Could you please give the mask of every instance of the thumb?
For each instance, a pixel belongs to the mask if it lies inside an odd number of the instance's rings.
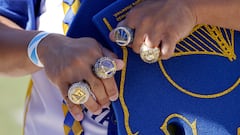
[[[114,29],[109,33],[109,37],[111,41],[115,42],[116,41],[114,33],[115,33],[115,29]],[[116,27],[125,26],[126,26],[124,19],[123,21],[119,22]]]
[[[111,58],[115,61],[117,69],[118,72],[119,70],[123,69],[124,65],[125,65],[123,61],[123,60],[117,58],[117,57],[114,53],[103,47],[102,46],[102,51],[104,56]]]

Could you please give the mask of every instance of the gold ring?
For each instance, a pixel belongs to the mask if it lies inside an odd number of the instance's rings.
[[[96,73],[96,76],[102,79],[110,78],[114,76],[116,72],[117,68],[115,61],[108,57],[100,57],[102,58],[98,59],[94,65],[94,70],[93,68],[95,75]]]
[[[134,30],[128,27],[118,27],[114,29],[114,36],[116,44],[118,44],[120,46],[126,46],[130,45],[133,41],[134,34]]]
[[[143,61],[147,63],[154,63],[158,61],[160,54],[160,49],[157,47],[153,48],[147,47],[147,46],[144,42],[140,48],[140,56]]]
[[[88,99],[90,95],[90,88],[88,84],[83,82],[76,82],[78,83],[73,83],[70,87],[68,91],[68,97],[71,102],[75,104],[85,104],[83,103],[87,102]]]

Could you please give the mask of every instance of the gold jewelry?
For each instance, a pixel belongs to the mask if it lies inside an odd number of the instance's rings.
[[[140,48],[140,56],[143,61],[147,63],[154,63],[158,61],[160,54],[160,49],[157,47],[153,48],[147,47],[148,46],[144,43],[143,43]]]
[[[75,104],[85,104],[83,103],[87,102],[88,99],[90,95],[90,88],[88,84],[83,82],[79,82],[77,83],[73,83],[70,87],[68,91],[68,97],[71,102]]]
[[[133,41],[134,34],[134,30],[128,27],[118,27],[116,28],[115,28],[114,32],[114,36],[116,44],[118,44],[120,46],[126,46],[130,45]]]
[[[110,78],[114,76],[116,72],[117,68],[115,61],[108,57],[101,57],[101,58],[97,60],[94,66],[94,70],[93,68],[95,75],[96,73],[96,76],[102,79]]]

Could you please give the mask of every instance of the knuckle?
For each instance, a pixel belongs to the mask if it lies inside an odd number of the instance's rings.
[[[72,104],[71,101],[70,102],[68,98],[66,101],[66,105],[68,106],[69,110],[73,110],[74,106],[73,102]]]
[[[97,49],[93,49],[89,52],[90,56],[94,57],[95,58],[100,58],[102,55],[101,50],[96,48]]]
[[[75,105],[73,105],[73,107],[72,105],[70,109],[69,107],[69,112],[70,110],[71,114],[76,115],[80,113],[82,111],[79,109],[80,108]]]
[[[94,104],[91,104],[87,105],[87,107],[90,111],[94,113],[95,112],[97,112],[100,108],[100,106]]]
[[[137,44],[133,45],[132,44],[132,48],[135,53],[139,54],[140,53],[140,49],[139,45],[135,45]]]
[[[165,60],[166,60],[172,57],[174,52],[170,49],[169,49],[165,51],[161,54],[161,58]]]
[[[97,101],[102,105],[104,105],[108,103],[109,101],[110,100],[106,97],[102,97],[104,98],[98,98]]]
[[[117,93],[117,91],[113,89],[110,89],[108,92],[108,96],[111,97],[116,95]]]
[[[150,16],[143,16],[142,19],[141,24],[142,26],[146,26],[153,22],[152,19],[152,17]]]
[[[92,90],[94,92],[96,92],[96,90],[101,90],[102,86],[103,85],[99,82],[101,81],[99,81],[95,79],[94,79],[91,84]]]

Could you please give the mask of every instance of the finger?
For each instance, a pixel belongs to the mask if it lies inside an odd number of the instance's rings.
[[[88,100],[84,105],[89,111],[96,115],[100,114],[102,112],[102,108],[96,101],[92,96],[91,97],[90,95]]]
[[[69,100],[68,95],[68,84],[65,83],[64,85],[63,83],[58,85],[60,90],[61,90],[62,95],[65,101],[69,111],[71,113],[75,120],[80,121],[83,119],[84,115],[83,115],[81,106],[79,105],[74,104]]]
[[[134,29],[135,28],[133,24],[129,22],[126,22],[126,20],[122,20],[124,21],[119,22],[116,27],[127,27],[131,29]],[[115,42],[116,41],[115,36],[115,29],[114,29],[109,33],[109,37],[111,41]]]
[[[126,26],[128,26],[126,20],[124,20],[120,21],[117,25],[117,27]]]
[[[109,104],[109,99],[105,90],[105,89],[104,85],[100,79],[96,78],[96,76],[92,74],[91,73],[87,79],[92,81],[87,82],[90,84],[91,90],[95,97],[96,97],[96,101],[95,101],[98,105],[99,106],[103,107],[104,106],[107,104]],[[95,109],[94,111],[96,111]]]
[[[119,59],[112,59],[115,61],[117,70],[118,71],[123,69],[125,64],[123,60]]]
[[[103,47],[101,47],[103,55],[104,56],[106,56],[112,58],[117,58],[117,55],[112,52],[109,50]]]
[[[110,101],[113,101],[117,100],[118,96],[118,90],[117,86],[115,82],[115,79],[113,78],[109,78],[107,79],[103,79],[102,81],[104,85],[105,89]]]
[[[115,33],[115,32],[114,28],[109,34],[109,37],[111,41],[115,42],[116,41],[114,33]]]
[[[152,48],[159,47],[160,41],[160,36],[150,35],[149,36],[147,35],[144,42],[145,42],[146,46]]]
[[[165,35],[162,41],[161,48],[161,53],[160,58],[164,60],[168,59],[173,56],[176,45],[178,40],[177,39],[177,38],[172,35],[171,36],[169,35]]]
[[[82,111],[82,109],[80,105],[77,105],[73,103],[67,98],[63,99],[65,100],[67,106],[70,113],[71,113],[75,120],[80,121],[83,119],[84,115]]]
[[[115,33],[115,29],[111,30],[111,32],[109,33],[109,37],[111,41],[115,42],[116,41],[114,33]],[[125,23],[125,21],[122,21],[118,23],[116,27],[126,26]]]
[[[116,66],[117,70],[121,70],[124,66],[124,64],[123,60],[119,59],[117,59],[117,56],[113,53],[107,49],[103,47],[102,46],[102,51],[104,56],[108,57],[113,58],[114,62],[115,61],[117,68]]]
[[[137,27],[139,28],[136,28],[134,37],[133,44],[131,46],[134,52],[139,54],[140,50],[140,48],[145,39],[146,34],[146,30],[143,28]]]

